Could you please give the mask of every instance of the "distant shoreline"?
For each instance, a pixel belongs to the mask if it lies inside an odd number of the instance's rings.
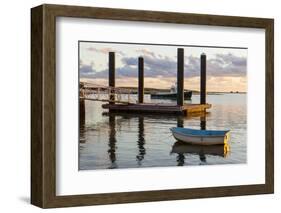
[[[144,88],[144,92],[145,94],[160,93],[166,93],[170,92],[170,89],[164,89],[148,88]],[[247,92],[232,91],[228,92],[222,92],[211,91],[207,92],[207,95],[214,95],[231,94],[247,94]],[[118,87],[116,88],[127,89],[132,90],[133,93],[137,93],[138,92],[138,88],[136,87]],[[200,91],[194,90],[186,90],[186,89],[183,91],[193,91],[191,92],[195,95],[200,94]]]

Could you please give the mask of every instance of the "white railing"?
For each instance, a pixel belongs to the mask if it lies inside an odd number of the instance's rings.
[[[80,98],[88,100],[99,101],[109,102],[124,103],[137,103],[137,95],[133,95],[136,94],[133,90],[124,88],[119,88],[106,86],[96,85],[98,84],[84,83],[80,83]]]

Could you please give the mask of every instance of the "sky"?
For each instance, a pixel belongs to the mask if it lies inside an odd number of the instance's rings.
[[[207,91],[220,92],[228,92],[232,91],[247,92],[247,49],[226,48],[204,47],[178,46],[153,45],[141,44],[127,44],[88,42],[79,41],[79,69],[80,81],[85,81],[94,83],[100,85],[108,85],[108,53],[112,51],[115,52],[116,82],[116,86],[120,86],[137,87],[138,83],[138,57],[144,57],[144,87],[149,88],[168,89],[176,82],[177,70],[177,48],[184,48],[184,81],[185,89],[195,90],[199,90],[200,86],[200,54],[205,53],[207,57]]]

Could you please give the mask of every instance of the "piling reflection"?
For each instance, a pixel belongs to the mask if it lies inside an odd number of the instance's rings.
[[[178,153],[178,155],[176,159],[177,162],[177,166],[183,166],[185,161],[185,158],[184,154],[180,153]],[[184,127],[184,120],[183,116],[178,116],[177,119],[177,127]]]
[[[176,159],[177,163],[177,166],[184,166],[185,162],[185,158],[184,154],[180,153],[178,153],[178,155]]]
[[[112,168],[117,168],[118,166],[116,162],[116,152],[117,146],[116,144],[118,143],[116,137],[116,117],[118,114],[113,113],[109,113],[107,114],[103,114],[109,117],[109,141],[108,145],[109,149],[108,150],[108,154],[111,164],[112,165],[108,168],[114,169]],[[144,117],[142,116],[138,116],[138,128],[137,126],[138,134],[137,145],[138,149],[138,153],[136,156],[136,160],[139,166],[141,166],[143,160],[146,153],[145,144],[144,121]],[[129,121],[136,116],[128,116],[128,114],[123,114],[122,118]]]
[[[86,142],[85,135],[85,130],[86,132],[85,127],[85,102],[84,100],[80,100],[79,103],[79,141],[80,143],[84,143]]]
[[[177,119],[177,127],[184,127],[184,117],[182,116],[178,116]]]
[[[136,157],[137,162],[140,167],[142,163],[142,159],[143,160],[146,153],[145,146],[145,142],[144,125],[144,117],[142,116],[141,115],[138,119],[138,139],[137,143],[138,147],[138,152],[139,152],[137,156]]]
[[[201,130],[206,130],[206,117],[207,116],[203,115],[201,116],[200,117],[200,126]],[[206,157],[204,152],[199,152],[199,158],[202,163],[206,163]]]
[[[200,126],[201,130],[206,130],[206,116],[200,116]]]
[[[112,169],[117,168],[116,159],[116,141],[117,143],[116,136],[116,125],[115,116],[113,115],[109,115],[109,122],[110,126],[109,131],[109,141],[108,145],[109,149],[108,150],[108,154],[111,164],[112,165],[108,168]]]

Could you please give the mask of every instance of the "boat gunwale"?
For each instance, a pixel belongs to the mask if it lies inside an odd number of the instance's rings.
[[[169,129],[172,131],[172,134],[176,133],[182,135],[182,136],[186,136],[188,135],[190,137],[198,137],[196,138],[201,137],[225,137],[226,135],[227,134],[231,131],[229,130],[219,130],[222,131],[226,132],[222,135],[196,135],[186,134],[182,132],[176,131],[174,133],[172,129],[176,128],[180,128],[178,127],[173,127]],[[197,130],[200,131],[213,131],[213,130]],[[217,130],[214,130],[214,132],[215,131]]]

